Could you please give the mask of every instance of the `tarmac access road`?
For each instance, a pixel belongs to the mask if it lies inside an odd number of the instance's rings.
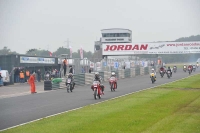
[[[169,80],[165,75],[162,79],[157,72],[157,81],[153,84],[151,83],[149,75],[137,76],[132,78],[120,79],[118,81],[118,87],[115,92],[111,92],[108,82],[104,82],[105,88],[104,94],[101,99],[95,100],[93,95],[93,91],[91,90],[90,85],[79,86],[74,89],[72,93],[67,93],[66,89],[61,89],[50,91],[43,91],[43,83],[36,83],[36,89],[38,93],[34,94],[30,94],[30,87],[27,83],[15,85],[0,87],[0,130],[6,129],[15,126],[52,115],[67,111],[88,105],[108,100],[112,98],[139,91],[145,89],[174,81],[189,76],[188,71],[186,73],[179,69],[177,73],[173,73],[173,75]],[[192,75],[200,73],[200,68],[198,68],[197,71],[191,74]]]

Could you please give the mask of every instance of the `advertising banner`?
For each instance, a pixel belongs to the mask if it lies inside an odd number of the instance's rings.
[[[124,55],[143,54],[183,54],[196,53],[200,53],[200,41],[196,41],[198,42],[168,42],[150,43],[118,43],[102,44],[102,55]]]
[[[33,63],[48,64],[55,64],[55,58],[48,58],[38,57],[34,57],[20,56],[20,63]]]

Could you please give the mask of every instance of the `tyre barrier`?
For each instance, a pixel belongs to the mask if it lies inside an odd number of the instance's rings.
[[[52,90],[52,85],[51,80],[45,80],[44,83],[44,90]]]

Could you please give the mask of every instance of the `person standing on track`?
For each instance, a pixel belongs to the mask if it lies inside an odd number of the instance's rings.
[[[29,81],[29,82],[31,89],[31,94],[37,93],[35,87],[35,73],[34,73],[30,76]]]

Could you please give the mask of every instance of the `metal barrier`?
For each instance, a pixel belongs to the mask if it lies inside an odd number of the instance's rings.
[[[144,75],[150,74],[149,73],[149,67],[145,67],[144,70]]]
[[[139,67],[135,67],[137,68],[125,69],[119,69],[115,71],[107,71],[99,72],[99,74],[103,79],[103,81],[108,81],[110,76],[111,76],[111,72],[115,72],[116,76],[118,79],[134,77],[134,76],[143,75],[149,74],[149,70],[151,70],[151,67],[144,67],[146,68]],[[90,73],[88,73],[74,74],[74,81],[76,85],[77,86],[86,85],[84,84],[88,85],[92,84],[94,77],[94,72]],[[58,84],[52,84],[52,89],[56,89],[60,88],[61,89],[66,88],[66,77],[69,75],[65,75],[67,76],[62,78],[62,82],[61,82]]]
[[[135,68],[131,68],[130,72],[131,70],[130,74],[131,72],[131,77],[134,77],[135,75]]]
[[[144,67],[140,67],[140,75],[144,75]]]
[[[85,83],[85,73],[81,74],[75,74],[74,77],[74,81],[76,85],[84,85]]]
[[[130,69],[125,69],[124,72],[124,77],[126,78],[130,78],[131,77],[131,73]]]
[[[104,72],[104,81],[109,81],[110,75],[111,77],[111,72],[105,71]]]
[[[85,84],[87,85],[92,84],[94,77],[94,73],[85,73]]]
[[[141,75],[140,74],[140,67],[136,67],[135,70],[135,76]]]

